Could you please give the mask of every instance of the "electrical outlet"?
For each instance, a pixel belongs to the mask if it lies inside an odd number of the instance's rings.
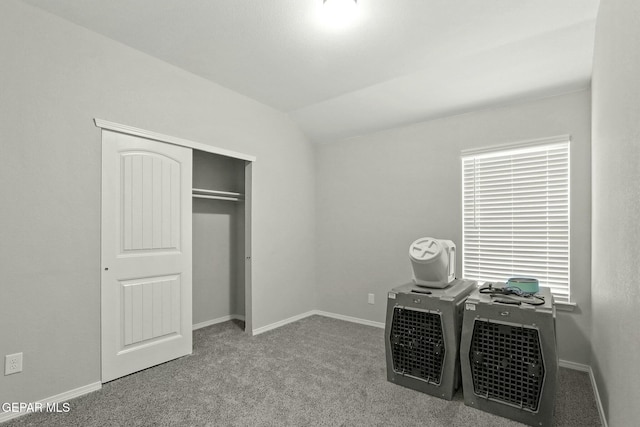
[[[375,304],[375,294],[371,293],[369,293],[368,296],[368,303],[371,304]]]
[[[18,373],[22,371],[23,359],[23,353],[14,353],[16,354],[6,355],[5,358],[5,376],[8,375]]]

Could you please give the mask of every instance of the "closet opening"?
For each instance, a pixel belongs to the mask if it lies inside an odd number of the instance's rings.
[[[232,320],[245,331],[251,331],[246,326],[247,301],[246,288],[247,278],[245,274],[247,264],[250,260],[246,244],[247,238],[246,232],[247,200],[246,196],[247,184],[246,174],[251,163],[244,160],[193,149],[192,235],[193,255],[193,330],[214,324]]]

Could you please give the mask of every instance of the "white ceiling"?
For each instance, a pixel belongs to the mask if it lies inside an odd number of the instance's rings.
[[[22,0],[61,17],[250,97],[289,114],[313,141],[320,142],[340,139],[405,124],[504,103],[552,95],[588,87],[590,81],[596,13],[600,0],[358,0],[359,17],[353,26],[340,31],[330,30],[321,24],[317,13],[323,0]]]

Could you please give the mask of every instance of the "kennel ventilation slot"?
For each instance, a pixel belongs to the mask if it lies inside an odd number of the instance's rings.
[[[537,329],[476,320],[469,354],[475,394],[534,411],[538,409],[544,375],[544,365],[542,358],[539,337]]]
[[[393,364],[394,370],[398,373],[409,375],[439,385],[441,381],[442,367],[446,350],[442,333],[442,320],[439,314],[422,311],[395,307],[391,334],[392,344]]]

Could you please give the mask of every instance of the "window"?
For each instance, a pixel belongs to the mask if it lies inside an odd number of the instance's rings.
[[[533,277],[538,279],[541,286],[550,287],[556,301],[569,303],[570,299],[569,278],[570,255],[569,234],[569,135],[493,149],[462,151],[463,192],[463,277],[471,280],[504,282],[511,277]]]

